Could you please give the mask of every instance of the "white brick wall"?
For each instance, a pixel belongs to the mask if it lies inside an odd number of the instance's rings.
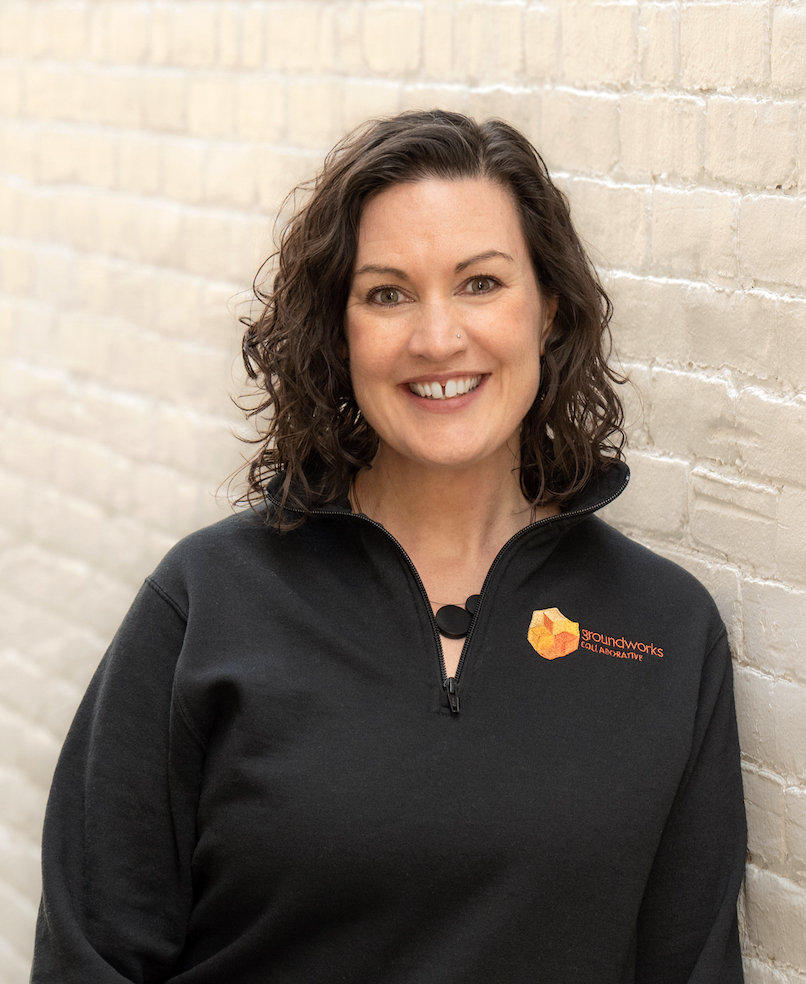
[[[728,626],[737,662],[737,695],[745,763],[751,854],[742,913],[748,984],[806,984],[806,205],[806,8],[797,0],[585,0],[1,0],[0,13],[0,717],[0,984],[25,981],[38,893],[37,854],[42,810],[55,756],[83,687],[143,576],[178,536],[224,513],[213,494],[240,461],[229,394],[239,390],[237,314],[258,261],[268,252],[271,221],[287,188],[309,172],[344,129],[369,115],[433,105],[510,118],[533,138],[564,189],[616,302],[615,345],[638,390],[627,391],[634,483],[608,513],[611,521],[693,571],[713,591]]]

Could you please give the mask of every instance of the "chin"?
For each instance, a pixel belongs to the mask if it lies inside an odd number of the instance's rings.
[[[479,449],[469,450],[458,450],[454,448],[447,449],[441,453],[429,447],[420,453],[412,453],[406,456],[412,461],[427,469],[451,471],[462,471],[482,464],[489,459],[490,455],[488,451]]]

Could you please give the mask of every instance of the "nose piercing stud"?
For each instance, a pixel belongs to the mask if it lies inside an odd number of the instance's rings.
[[[458,338],[461,338],[461,335],[459,334],[458,333],[456,337]]]

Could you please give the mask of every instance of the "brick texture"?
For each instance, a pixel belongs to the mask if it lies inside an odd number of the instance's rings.
[[[740,912],[748,984],[806,984],[806,205],[806,9],[789,0],[225,0],[4,0],[0,5],[0,671],[0,984],[24,984],[38,896],[38,842],[45,796],[58,749],[83,688],[142,579],[177,537],[228,512],[222,493],[243,452],[232,431],[247,432],[229,398],[240,392],[238,315],[248,310],[250,278],[271,249],[271,227],[287,191],[314,170],[343,130],[371,115],[433,105],[510,119],[532,137],[570,201],[576,220],[615,302],[614,352],[632,384],[624,390],[634,478],[626,495],[606,510],[606,519],[690,570],[713,592],[733,645],[750,835],[748,878]]]

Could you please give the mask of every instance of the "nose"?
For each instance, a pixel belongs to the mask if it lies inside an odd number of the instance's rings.
[[[411,355],[426,359],[432,362],[445,362],[467,347],[467,334],[448,301],[442,300],[432,300],[420,303],[416,316],[412,320],[412,331],[409,341],[409,351]]]

